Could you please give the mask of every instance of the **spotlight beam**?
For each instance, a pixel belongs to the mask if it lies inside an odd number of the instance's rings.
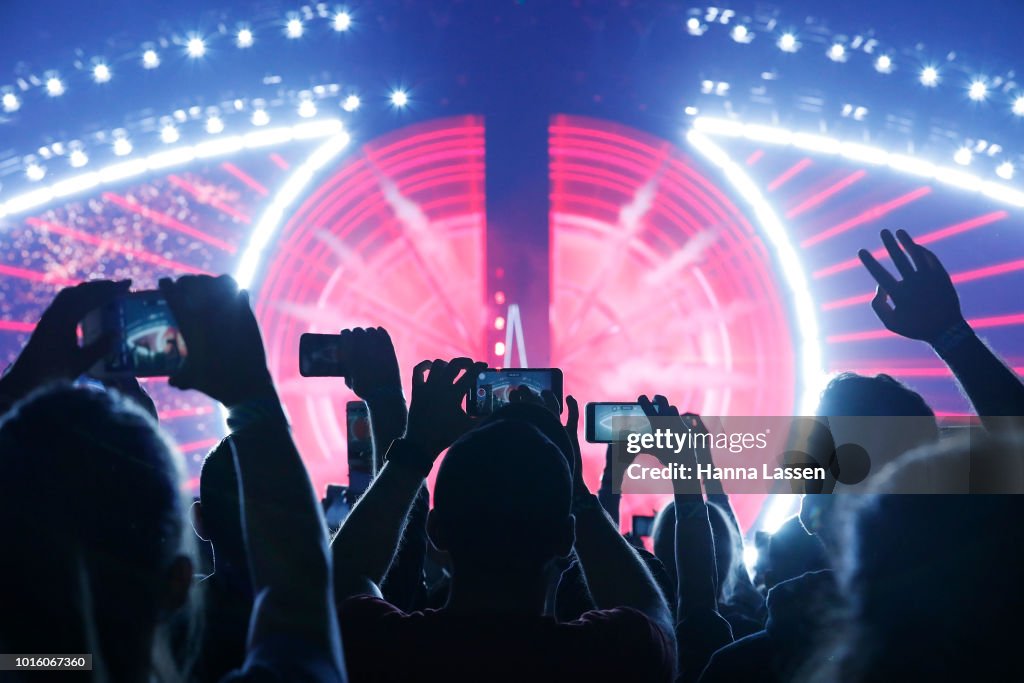
[[[225,162],[220,165],[224,170],[261,196],[269,196],[269,190],[255,179],[250,176],[237,166],[230,162]]]
[[[802,241],[800,246],[804,248],[810,247],[864,224],[875,221],[900,208],[930,194],[932,189],[928,186],[922,186],[912,191],[888,201],[872,206],[861,213],[828,229]]]
[[[942,228],[915,238],[916,242],[922,245],[927,245],[954,235],[981,227],[1009,217],[1009,213],[1004,210],[998,210]],[[855,257],[814,272],[813,277],[819,279],[860,266],[860,259]],[[888,258],[888,252],[882,247],[873,252],[874,257],[883,259]]]
[[[899,367],[880,364],[876,362],[876,366],[850,368],[843,365],[842,371],[854,372],[858,374],[870,376],[878,374],[889,374],[893,376],[899,376],[921,378],[948,378],[953,377],[952,371],[948,366],[920,367]],[[1011,368],[1018,374],[1024,374],[1024,367],[1019,366]],[[968,413],[964,415],[973,415],[973,413]]]
[[[25,222],[34,227],[87,244],[128,256],[141,261],[175,272],[191,274],[212,274],[207,271],[182,263],[168,259],[148,251],[129,247],[121,241],[101,238],[82,231],[34,217],[28,217]]]
[[[957,273],[951,274],[951,279],[954,284],[959,284],[1024,270],[1024,259],[1016,260],[999,264],[995,264]],[[874,298],[874,292],[862,294],[824,303],[821,308],[822,311],[829,311],[868,303]],[[876,258],[883,255],[879,253]]]
[[[171,229],[199,240],[232,254],[238,250],[236,246],[214,237],[202,231],[185,224],[168,215],[150,208],[132,199],[106,191],[102,196],[104,200],[108,201],[127,211],[137,214],[148,220],[163,227]]]
[[[73,279],[48,273],[2,264],[0,264],[0,275],[7,276],[28,281],[49,284],[60,287],[72,286],[78,284],[80,280]]]
[[[1024,312],[970,319],[967,321],[972,328],[979,329],[1024,325]],[[855,342],[891,338],[896,339],[900,337],[886,329],[882,329],[838,334],[827,337],[826,341],[831,344]]]
[[[238,221],[247,224],[251,223],[251,218],[233,207],[218,199],[209,192],[204,191],[195,185],[175,174],[168,176],[168,181],[186,192],[195,198],[199,203],[208,205]]]
[[[786,218],[791,219],[821,204],[839,192],[847,188],[867,176],[866,170],[857,170],[834,184],[815,194],[809,197],[796,206],[786,212]]]
[[[0,331],[22,333],[31,333],[35,328],[35,323],[7,320],[0,320]]]
[[[812,159],[805,157],[783,172],[769,183],[766,188],[770,192],[774,192],[803,171],[812,165]]]

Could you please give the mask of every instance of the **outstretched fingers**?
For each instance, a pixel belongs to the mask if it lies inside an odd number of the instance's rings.
[[[426,383],[426,374],[431,369],[433,361],[428,360],[423,360],[414,367],[413,372],[413,389],[423,387]]]
[[[889,292],[894,291],[898,285],[898,281],[878,261],[869,251],[862,249],[858,251],[858,256],[863,264],[878,284],[882,288]]]
[[[888,327],[892,321],[895,310],[889,302],[889,296],[885,289],[880,286],[876,288],[876,293],[871,302],[872,308],[881,322]]]
[[[944,267],[938,257],[930,250],[914,241],[912,237],[904,230],[898,230],[896,235],[900,242],[913,259],[915,265],[919,271],[930,271],[948,275]]]

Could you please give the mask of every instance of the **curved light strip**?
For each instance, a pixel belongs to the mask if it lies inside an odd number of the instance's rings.
[[[687,133],[687,139],[707,160],[722,170],[726,178],[753,210],[762,232],[774,249],[781,275],[791,295],[799,342],[797,353],[801,385],[796,411],[797,415],[813,415],[826,375],[823,370],[819,331],[814,304],[803,267],[791,242],[787,231],[769,203],[765,200],[758,187],[739,165],[734,162],[725,151],[696,128]]]
[[[277,232],[285,217],[285,211],[299,196],[318,171],[338,155],[350,143],[350,136],[342,129],[339,122],[337,132],[317,147],[309,156],[288,178],[275,195],[271,203],[265,211],[254,229],[236,270],[234,276],[240,288],[249,289],[261,263],[263,252]]]
[[[822,155],[837,155],[863,164],[887,167],[895,171],[939,182],[967,192],[977,192],[998,202],[1019,208],[1024,207],[1024,191],[1002,183],[985,180],[976,175],[963,170],[937,165],[916,157],[890,152],[878,147],[851,142],[846,142],[827,136],[796,132],[778,127],[744,123],[724,118],[698,117],[693,121],[693,130],[708,135],[748,139],[758,143],[793,147]]]
[[[307,122],[288,127],[273,128],[255,131],[242,135],[211,139],[194,145],[178,146],[143,157],[113,164],[97,170],[79,174],[45,187],[39,188],[11,198],[0,204],[0,218],[18,214],[43,206],[54,200],[92,189],[101,185],[113,184],[148,172],[185,164],[197,159],[205,159],[229,155],[239,151],[277,145],[297,140],[313,139],[339,134],[343,129],[341,121],[336,119],[327,119]]]

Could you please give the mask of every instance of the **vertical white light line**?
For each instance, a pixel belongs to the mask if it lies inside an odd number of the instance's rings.
[[[686,136],[691,145],[709,161],[721,170],[731,185],[752,208],[759,228],[775,252],[779,272],[790,294],[798,339],[797,362],[800,369],[800,384],[795,411],[797,415],[813,415],[825,377],[815,307],[803,266],[784,226],[753,180],[725,151],[704,134],[691,129]]]
[[[505,353],[503,361],[505,368],[511,367],[513,345],[517,349],[519,368],[528,368],[526,352],[525,340],[522,327],[520,311],[518,304],[510,304],[506,316],[506,332]]]

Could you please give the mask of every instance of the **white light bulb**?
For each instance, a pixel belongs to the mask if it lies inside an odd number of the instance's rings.
[[[968,89],[968,95],[971,100],[980,102],[986,99],[988,95],[988,88],[986,83],[982,79],[977,79],[972,81]]]
[[[94,66],[92,72],[93,78],[96,83],[106,83],[111,79],[112,75],[109,66],[104,63],[99,63]]]
[[[393,106],[400,108],[405,107],[408,103],[408,94],[403,90],[399,89],[394,91],[390,96],[390,100]]]
[[[785,52],[794,52],[797,50],[798,46],[797,40],[795,35],[791,33],[785,33],[778,39],[778,47]]]
[[[344,11],[341,11],[334,15],[332,25],[334,30],[340,32],[346,31],[351,27],[352,21],[351,15]]]
[[[55,76],[51,76],[45,81],[45,86],[48,96],[55,97],[62,95],[65,91],[65,87],[61,79]]]
[[[236,43],[239,48],[246,48],[252,46],[254,41],[254,37],[252,31],[248,29],[240,29],[236,36]]]
[[[186,51],[189,57],[194,58],[199,58],[205,55],[206,51],[206,46],[204,40],[198,36],[194,36],[189,38],[186,44]]]
[[[161,128],[160,135],[162,142],[169,144],[176,142],[180,139],[180,133],[177,127],[171,124],[167,124]]]
[[[125,156],[131,153],[133,147],[129,139],[125,137],[120,137],[114,140],[113,149],[115,156]]]

